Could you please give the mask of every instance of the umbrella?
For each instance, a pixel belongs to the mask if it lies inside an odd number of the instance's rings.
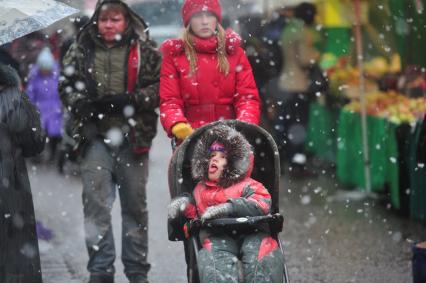
[[[60,20],[66,17],[79,12],[79,10],[53,0],[0,0],[0,45],[2,45],[27,34],[47,27],[55,22]]]

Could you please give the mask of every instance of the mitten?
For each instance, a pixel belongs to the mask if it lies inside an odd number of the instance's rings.
[[[193,132],[193,130],[191,126],[187,123],[182,122],[175,124],[172,128],[172,130],[171,130],[174,136],[178,139],[183,140]]]
[[[212,206],[207,208],[203,215],[201,216],[201,220],[205,220],[218,218],[222,218],[230,216],[234,212],[233,205],[230,203],[223,203],[218,205]]]
[[[180,196],[182,197],[178,197],[172,200],[168,207],[168,218],[171,219],[175,219],[179,214],[185,210],[186,206],[190,203],[190,199],[189,198],[185,196]]]

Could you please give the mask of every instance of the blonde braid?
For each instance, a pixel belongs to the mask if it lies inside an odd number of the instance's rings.
[[[217,37],[218,41],[218,64],[220,72],[222,72],[226,77],[229,73],[230,69],[230,65],[228,60],[226,56],[226,40],[225,31],[222,26],[218,23],[218,27],[217,25],[218,31]]]
[[[226,42],[225,31],[222,26],[218,23],[218,31],[217,35],[218,45],[217,51],[218,61],[218,66],[221,73],[225,74],[226,77],[229,73],[230,67],[229,62],[226,56]],[[185,53],[190,64],[190,74],[193,75],[196,73],[197,67],[197,58],[195,49],[193,44],[191,30],[189,25],[184,29],[183,37]]]

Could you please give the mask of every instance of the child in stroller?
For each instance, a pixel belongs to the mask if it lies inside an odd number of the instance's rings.
[[[272,202],[271,195],[263,185],[250,177],[253,164],[253,155],[250,144],[240,132],[220,121],[215,123],[202,134],[194,146],[191,162],[191,171],[193,179],[198,182],[192,194],[188,193],[183,193],[173,199],[169,206],[169,223],[180,217],[188,219],[200,219],[202,224],[199,230],[197,242],[201,243],[200,252],[196,247],[198,272],[200,282],[239,282],[241,276],[238,263],[241,262],[244,282],[282,282],[286,274],[283,255],[279,241],[271,235],[270,225],[265,221],[260,221],[253,226],[251,230],[237,228],[238,225],[225,225],[213,226],[212,219],[227,218],[234,218],[241,222],[247,221],[247,217],[261,217],[261,219],[273,219],[264,215],[270,215]]]

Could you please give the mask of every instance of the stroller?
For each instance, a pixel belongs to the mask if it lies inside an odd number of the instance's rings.
[[[189,283],[195,283],[199,282],[199,278],[197,264],[198,253],[202,246],[199,239],[199,232],[201,228],[207,227],[215,229],[224,229],[228,231],[237,231],[240,233],[255,231],[259,225],[268,225],[272,236],[277,240],[282,253],[284,252],[278,234],[283,229],[283,216],[279,214],[279,192],[280,166],[278,150],[276,145],[270,134],[263,129],[255,125],[236,120],[227,120],[210,123],[196,130],[177,147],[174,152],[169,165],[168,176],[169,189],[172,199],[184,193],[191,193],[196,184],[191,175],[191,160],[195,145],[203,133],[219,123],[224,123],[242,133],[254,149],[254,165],[251,177],[260,182],[267,188],[271,196],[272,202],[271,215],[239,218],[230,218],[214,219],[203,222],[197,219],[186,221],[182,218],[172,219],[168,219],[168,236],[170,241],[183,241],[185,249],[185,257],[187,265],[187,275]],[[289,283],[287,270],[284,262],[284,282]]]

